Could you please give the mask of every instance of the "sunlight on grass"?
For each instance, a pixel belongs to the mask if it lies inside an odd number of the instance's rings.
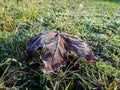
[[[0,3],[0,89],[5,89],[16,90],[20,89],[25,90],[39,90],[37,89],[44,90],[74,90],[72,89],[79,90],[77,89],[84,90],[99,90],[97,89],[104,90],[120,90],[120,1],[118,0],[74,0],[62,0],[58,1],[54,0],[1,0]],[[70,52],[66,67],[59,68],[58,70],[52,73],[45,75],[40,71],[43,65],[39,57],[41,50],[38,50],[33,58],[27,59],[27,54],[25,49],[25,45],[30,36],[43,30],[52,30],[56,29],[61,32],[65,32],[71,34],[77,35],[83,39],[87,40],[91,46],[97,57],[100,61],[98,62],[92,62],[90,63],[83,59],[73,56]]]

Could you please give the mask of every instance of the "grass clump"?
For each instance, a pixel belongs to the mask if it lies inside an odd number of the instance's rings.
[[[1,0],[0,5],[0,89],[17,90],[21,89],[30,90],[36,89],[37,90],[41,89],[42,90],[72,90],[74,89],[79,90],[120,90],[120,10],[119,3],[115,1],[105,0],[100,1],[96,0],[77,0],[73,1],[69,0],[53,1],[47,0],[43,1],[35,0]],[[62,32],[66,32],[70,34],[74,34],[79,36],[84,39],[88,40],[95,54],[99,58],[100,62],[93,62],[89,63],[82,59],[77,57],[73,57],[73,55],[70,55],[66,66],[61,68],[55,72],[47,75],[43,74],[40,70],[41,66],[43,66],[39,59],[39,55],[40,51],[36,52],[36,56],[28,61],[27,62],[27,66],[25,62],[27,55],[25,49],[25,45],[30,36],[43,30],[51,30],[56,29]]]

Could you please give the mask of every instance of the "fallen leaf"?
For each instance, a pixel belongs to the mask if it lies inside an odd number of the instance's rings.
[[[80,57],[85,58],[89,61],[95,60],[96,62],[97,58],[94,55],[94,54],[91,49],[87,42],[86,41],[81,39],[77,36],[71,35],[65,33],[61,33],[58,31],[46,31],[33,35],[27,43],[26,46],[27,53],[30,55],[39,48],[42,47],[41,59],[45,65],[44,70],[43,68],[43,72],[47,74],[48,73],[52,72],[56,70],[60,67],[66,64],[67,56],[68,58],[67,52],[70,51],[74,53],[76,55]]]

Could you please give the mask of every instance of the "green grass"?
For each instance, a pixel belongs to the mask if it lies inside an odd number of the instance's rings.
[[[48,89],[53,90],[69,90],[78,89],[82,88],[86,90],[120,90],[120,1],[118,0],[74,0],[42,0],[1,0],[0,3],[0,89],[21,90],[44,90]],[[26,62],[27,55],[25,49],[25,45],[30,36],[43,30],[51,30],[56,29],[62,32],[68,32],[66,33],[77,35],[84,39],[88,40],[95,54],[100,61],[98,62],[92,62],[90,63],[80,58],[74,56],[70,54],[67,63],[66,67],[61,68],[55,72],[47,75],[43,74],[40,69],[44,66],[39,58],[40,51],[36,52],[35,57]],[[82,4],[83,8],[79,5]]]

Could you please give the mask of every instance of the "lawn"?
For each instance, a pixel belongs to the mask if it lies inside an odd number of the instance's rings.
[[[0,90],[120,90],[120,1],[118,0],[1,0],[0,3]],[[39,57],[41,50],[36,51],[34,57],[28,59],[26,51],[26,43],[31,36],[36,33],[40,32],[44,30],[53,30],[55,29],[61,32],[65,32],[69,34],[76,35],[83,39],[87,40],[92,48],[96,57],[100,60],[97,62],[87,62],[86,60],[73,55],[70,51],[69,56],[67,61],[67,65],[58,69],[58,70],[53,73],[47,74],[43,74],[40,69],[43,68],[43,64]]]

